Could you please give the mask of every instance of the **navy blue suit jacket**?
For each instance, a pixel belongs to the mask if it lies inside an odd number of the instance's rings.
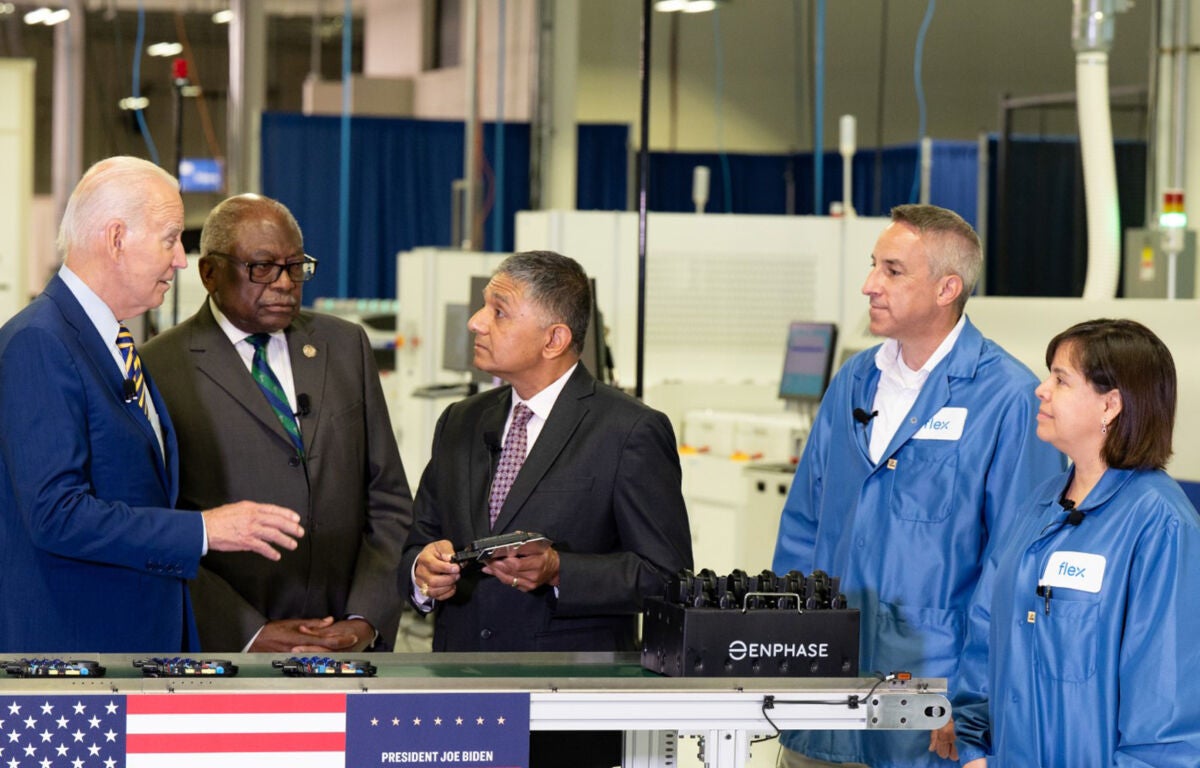
[[[178,465],[175,436],[164,403],[149,378],[147,384],[161,421],[166,460],[150,424],[136,403],[124,402],[122,374],[106,344],[64,282],[55,275],[41,295],[0,329],[0,585],[0,652],[178,652],[199,648],[185,580],[196,574],[204,536],[201,515],[172,509],[177,493]]]

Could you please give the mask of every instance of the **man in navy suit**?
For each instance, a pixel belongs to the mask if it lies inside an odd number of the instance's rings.
[[[137,386],[138,371],[116,343],[124,321],[160,305],[177,269],[187,266],[180,240],[184,210],[175,179],[151,163],[133,157],[114,157],[97,163],[84,175],[69,199],[57,241],[65,263],[41,295],[0,329],[0,585],[0,652],[181,652],[199,648],[185,579],[192,578],[205,551],[252,551],[274,561],[280,558],[277,548],[294,549],[302,531],[297,513],[281,507],[242,501],[202,512],[174,510],[179,475],[175,435],[163,401],[147,375]]]

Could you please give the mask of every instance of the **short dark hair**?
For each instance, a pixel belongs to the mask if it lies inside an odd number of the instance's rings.
[[[251,193],[246,193],[227,198],[219,203],[211,210],[204,223],[200,240],[200,252],[203,257],[213,252],[227,254],[234,250],[238,237],[238,228],[247,216],[260,215],[264,212],[272,212],[278,215],[283,223],[295,236],[298,242],[303,246],[303,235],[296,220],[288,208],[277,200],[264,196]]]
[[[930,204],[903,204],[891,209],[891,221],[905,223],[917,230],[928,243],[927,257],[931,274],[935,279],[951,274],[959,276],[963,283],[963,290],[956,303],[960,315],[970,295],[974,290],[982,271],[982,249],[980,240],[973,227],[954,211]]]
[[[1096,319],[1077,324],[1055,336],[1047,347],[1046,360],[1049,367],[1059,346],[1069,344],[1073,363],[1098,394],[1116,390],[1121,394],[1122,411],[1108,426],[1101,456],[1109,467],[1124,469],[1162,469],[1171,455],[1177,398],[1176,370],[1170,351],[1154,333],[1136,321],[1125,319]]]
[[[578,357],[582,354],[592,309],[590,282],[585,271],[575,260],[552,251],[528,251],[514,254],[506,258],[495,270],[495,274],[505,274],[522,285],[528,298],[544,312],[549,323],[564,323],[572,333],[572,349]]]

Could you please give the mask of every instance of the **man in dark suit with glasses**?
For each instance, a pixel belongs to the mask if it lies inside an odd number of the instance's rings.
[[[210,499],[255,498],[279,503],[298,511],[312,534],[270,570],[245,557],[207,556],[192,587],[202,648],[207,651],[312,652],[391,649],[402,605],[396,589],[400,552],[411,522],[411,496],[392,429],[371,347],[362,329],[343,320],[301,310],[302,287],[315,273],[318,261],[304,252],[301,230],[286,206],[260,195],[239,195],[221,202],[208,216],[201,234],[199,272],[209,297],[193,316],[145,345],[142,356],[160,388],[179,434],[181,460],[180,507],[208,509]]]

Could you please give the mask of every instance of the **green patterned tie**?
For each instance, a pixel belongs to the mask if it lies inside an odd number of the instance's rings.
[[[133,382],[134,390],[134,398],[148,419],[149,413],[147,402],[145,381],[139,356],[135,348],[133,337],[127,327],[121,324],[117,338],[117,346],[123,361],[125,378]]]
[[[252,375],[291,440],[299,457],[304,458],[303,443],[298,423],[278,379],[268,364],[267,351],[270,335],[265,333],[249,335],[246,339],[255,349],[251,370]]]

